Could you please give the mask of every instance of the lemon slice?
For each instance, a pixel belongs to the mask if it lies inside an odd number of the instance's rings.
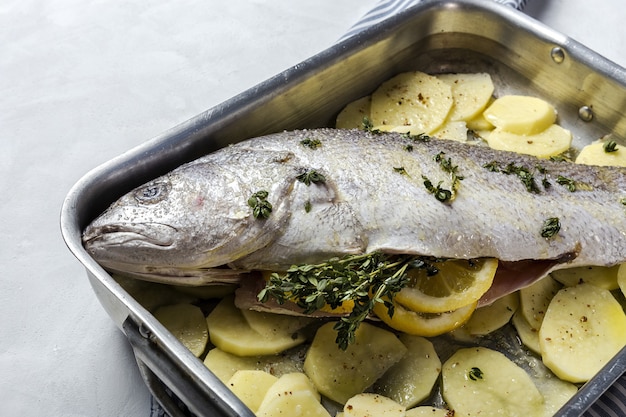
[[[425,269],[413,269],[408,272],[410,280],[409,286],[402,289],[395,297],[395,301],[407,308],[416,312],[431,313],[443,313],[455,310],[476,303],[480,298],[491,286],[498,264],[497,259],[489,258],[474,260],[452,260],[437,262],[431,264],[439,271],[430,277]]]
[[[393,316],[389,315],[387,307],[381,303],[375,304],[373,311],[382,321],[392,328],[412,335],[428,337],[438,336],[453,330],[459,327],[469,320],[477,304],[476,302],[453,311],[440,313],[421,313],[409,310],[396,302],[394,305],[394,311]]]

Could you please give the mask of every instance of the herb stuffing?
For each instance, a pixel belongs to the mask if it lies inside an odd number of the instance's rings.
[[[432,268],[426,259],[418,256],[385,254],[374,252],[361,255],[351,255],[341,258],[333,258],[321,264],[293,266],[284,274],[273,273],[265,287],[258,295],[260,302],[266,302],[271,296],[280,304],[290,301],[302,309],[305,314],[309,314],[327,305],[334,309],[349,301],[353,302],[354,306],[350,314],[341,318],[334,327],[337,332],[336,344],[344,351],[355,339],[355,333],[360,324],[371,314],[375,304],[382,303],[387,307],[390,317],[395,310],[392,301],[395,295],[408,284],[407,270],[411,268],[424,268],[428,271]]]

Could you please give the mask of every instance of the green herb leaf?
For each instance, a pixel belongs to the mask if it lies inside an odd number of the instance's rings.
[[[481,369],[477,367],[472,367],[468,373],[468,376],[470,380],[476,381],[480,379],[483,379],[483,375],[484,375]]]
[[[393,167],[394,171],[402,175],[404,175],[408,176],[408,174],[404,167]]]
[[[268,192],[264,190],[260,190],[253,194],[247,201],[248,206],[252,208],[254,217],[257,218],[267,219],[270,215],[272,211],[272,204],[265,199],[268,197]]]
[[[545,238],[551,238],[555,236],[559,232],[561,227],[559,219],[560,218],[554,217],[545,220],[542,227],[541,232],[541,236]]]
[[[303,173],[297,176],[296,179],[301,182],[308,186],[312,183],[316,184],[320,183],[324,183],[326,180],[324,176],[315,170],[311,170]]]
[[[559,175],[557,178],[556,182],[560,185],[564,186],[571,192],[575,192],[577,189],[577,184],[575,180]]]
[[[310,201],[311,200],[307,200],[304,205],[304,209],[306,213],[308,213],[310,212],[312,208],[312,205]]]
[[[318,139],[314,139],[306,138],[300,142],[303,146],[308,147],[311,149],[316,149],[322,146],[322,142]]]
[[[617,149],[617,145],[615,141],[607,141],[603,146],[604,152],[609,153],[615,152],[619,149]]]

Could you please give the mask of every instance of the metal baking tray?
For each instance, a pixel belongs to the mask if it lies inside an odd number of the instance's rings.
[[[99,301],[132,345],[139,368],[149,389],[171,416],[189,415],[254,416],[251,412],[196,358],[175,339],[149,312],[146,308],[86,253],[81,244],[81,230],[119,196],[137,186],[186,162],[231,143],[259,135],[291,129],[332,126],[337,113],[350,101],[370,93],[383,81],[402,71],[419,70],[430,73],[487,71],[492,75],[498,96],[509,93],[531,94],[549,100],[559,111],[559,123],[574,133],[574,146],[580,146],[608,134],[618,143],[625,144],[626,121],[621,109],[626,109],[626,71],[573,40],[510,8],[489,1],[450,0],[423,2],[330,48],[217,106],[206,111],[89,172],[72,187],[63,204],[60,221],[63,236],[69,249],[86,268],[88,278]],[[595,378],[584,385],[576,396],[559,411],[559,416],[580,416],[626,369],[626,350],[622,350]]]

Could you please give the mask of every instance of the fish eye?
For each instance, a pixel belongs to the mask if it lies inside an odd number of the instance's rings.
[[[153,183],[150,183],[136,190],[134,194],[135,199],[139,202],[143,204],[152,204],[156,203],[160,201],[167,196],[169,189],[168,185],[163,182],[157,182]]]

